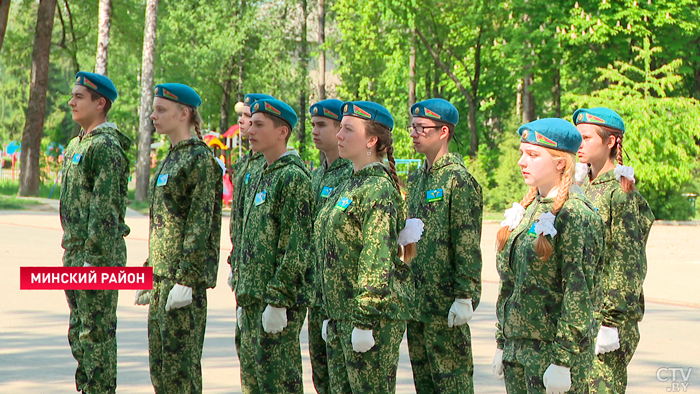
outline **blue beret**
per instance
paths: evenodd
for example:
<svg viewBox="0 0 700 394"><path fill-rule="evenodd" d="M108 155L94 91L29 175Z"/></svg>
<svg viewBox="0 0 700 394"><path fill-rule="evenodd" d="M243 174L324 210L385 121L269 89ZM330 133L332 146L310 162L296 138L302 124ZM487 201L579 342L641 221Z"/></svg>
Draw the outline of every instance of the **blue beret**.
<svg viewBox="0 0 700 394"><path fill-rule="evenodd" d="M459 112L449 101L439 98L433 98L416 103L411 108L411 112L414 117L419 117L426 118L448 123L453 125L457 125L459 118Z"/></svg>
<svg viewBox="0 0 700 394"><path fill-rule="evenodd" d="M582 138L576 127L566 120L558 118L545 118L522 125L518 130L522 142L573 153L577 152L582 142Z"/></svg>
<svg viewBox="0 0 700 394"><path fill-rule="evenodd" d="M343 101L336 99L326 99L315 104L310 107L309 113L313 116L320 116L329 118L338 121L342 121L342 111Z"/></svg>
<svg viewBox="0 0 700 394"><path fill-rule="evenodd" d="M622 118L614 111L610 109L602 107L588 109L584 108L579 109L574 112L573 119L575 125L582 123L594 124L604 126L621 131L624 135L625 127Z"/></svg>
<svg viewBox="0 0 700 394"><path fill-rule="evenodd" d="M259 112L267 113L280 118L288 122L293 129L298 120L297 114L295 112L288 104L276 99L261 99L256 101L251 108L251 113L253 114Z"/></svg>
<svg viewBox="0 0 700 394"><path fill-rule="evenodd" d="M200 106L202 102L200 96L190 87L186 85L177 83L167 83L156 85L155 90L155 96L163 98L196 108Z"/></svg>
<svg viewBox="0 0 700 394"><path fill-rule="evenodd" d="M103 75L81 71L76 74L75 85L81 85L102 95L113 103L117 99L118 95L116 88L112 81L107 77Z"/></svg>
<svg viewBox="0 0 700 394"><path fill-rule="evenodd" d="M251 94L246 94L244 97L244 105L248 106L252 106L256 101L263 99L275 99L274 97L266 94L254 93L249 93Z"/></svg>
<svg viewBox="0 0 700 394"><path fill-rule="evenodd" d="M367 101L344 102L342 114L344 116L352 116L367 120L372 120L385 126L392 130L394 126L394 120L390 112L386 108L379 104Z"/></svg>

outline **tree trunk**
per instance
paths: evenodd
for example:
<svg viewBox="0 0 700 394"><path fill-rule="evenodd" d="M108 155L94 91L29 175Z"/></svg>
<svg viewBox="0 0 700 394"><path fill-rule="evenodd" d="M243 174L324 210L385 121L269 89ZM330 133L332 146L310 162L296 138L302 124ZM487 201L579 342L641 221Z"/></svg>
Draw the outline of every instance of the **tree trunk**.
<svg viewBox="0 0 700 394"><path fill-rule="evenodd" d="M306 125L306 106L307 102L306 91L308 67L308 54L307 31L307 25L308 11L307 0L302 0L301 3L302 11L302 15L300 59L300 72L299 76L301 81L301 86L299 99L300 109L299 126L297 130L297 139L299 142L299 154L303 153L305 149Z"/></svg>
<svg viewBox="0 0 700 394"><path fill-rule="evenodd" d="M318 61L319 80L318 85L318 100L320 101L326 99L326 70L325 65L326 61L325 44L325 0L318 0L318 19L319 29L318 36L320 51Z"/></svg>
<svg viewBox="0 0 700 394"><path fill-rule="evenodd" d="M534 96L532 91L533 87L534 78L533 73L529 71L531 67L527 66L526 69L526 73L523 78L522 91L522 120L523 124L531 122L535 120L535 111Z"/></svg>
<svg viewBox="0 0 700 394"><path fill-rule="evenodd" d="M100 0L99 5L99 27L97 49L96 56L95 73L105 75L107 75L107 66L109 41L111 21L111 13L112 7L111 0Z"/></svg>
<svg viewBox="0 0 700 394"><path fill-rule="evenodd" d="M555 117L560 118L561 116L561 86L560 81L561 77L559 68L556 68L554 72L552 92L553 104L554 102Z"/></svg>
<svg viewBox="0 0 700 394"><path fill-rule="evenodd" d="M0 51L3 43L7 25L11 0L0 0Z"/></svg>
<svg viewBox="0 0 700 394"><path fill-rule="evenodd" d="M22 139L22 148L20 156L21 162L18 196L38 196L39 191L40 173L39 163L41 138L43 134L43 128L46 109L46 96L48 80L51 40L56 4L56 0L44 0L39 2L33 50L30 92Z"/></svg>
<svg viewBox="0 0 700 394"><path fill-rule="evenodd" d="M416 103L416 52L415 33L413 32L411 36L411 43L409 55L409 76L408 97L409 101L408 105L409 113L409 123L411 123L414 115L410 112L410 108Z"/></svg>
<svg viewBox="0 0 700 394"><path fill-rule="evenodd" d="M142 61L141 83L142 83L139 118L138 155L136 169L136 183L135 200L141 202L146 201L148 197L148 188L150 173L150 152L151 138L153 131L152 124L149 117L153 103L154 74L153 67L156 35L158 0L147 0L145 22Z"/></svg>

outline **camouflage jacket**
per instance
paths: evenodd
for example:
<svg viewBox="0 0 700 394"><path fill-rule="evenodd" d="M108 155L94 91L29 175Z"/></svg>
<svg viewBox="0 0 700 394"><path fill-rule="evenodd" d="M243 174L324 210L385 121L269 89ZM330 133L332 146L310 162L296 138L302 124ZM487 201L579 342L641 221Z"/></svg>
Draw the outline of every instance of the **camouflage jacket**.
<svg viewBox="0 0 700 394"><path fill-rule="evenodd" d="M266 162L262 153L258 152L253 153L249 152L236 161L233 171L233 195L231 203L230 237L233 248L228 260L229 265L235 266L234 257L237 255L233 252L236 248L239 241L242 218L245 205L245 201L246 191L250 188L262 169Z"/></svg>
<svg viewBox="0 0 700 394"><path fill-rule="evenodd" d="M114 123L103 123L89 133L73 138L66 149L64 157L60 203L60 217L63 230L62 247L67 250L80 249L84 250L84 261L95 266L124 266L126 262L123 253L118 253L118 242L123 243L130 230L124 221L128 196L128 180L130 172L126 151L130 148L131 140L119 131Z"/></svg>
<svg viewBox="0 0 700 394"><path fill-rule="evenodd" d="M461 156L450 153L440 157L428 171L423 166L412 174L408 183L408 218L421 218L425 225L423 236L417 244L417 256L411 263L416 291L416 299L414 317L423 322L430 322L436 319L446 319L450 308L456 298L471 299L475 310L478 306L481 293L481 281L482 259L480 246L482 223L482 198L481 187L464 166Z"/></svg>
<svg viewBox="0 0 700 394"><path fill-rule="evenodd" d="M220 245L222 197L223 189L221 168L215 160L212 151L204 142L196 138L189 138L171 147L166 158L159 164L149 186L150 196L149 266L153 267L155 277L167 278L185 286L205 286L209 288L215 287L217 277Z"/></svg>
<svg viewBox="0 0 700 394"><path fill-rule="evenodd" d="M312 173L312 188L315 199L315 213L314 218L325 204L330 201L334 190L347 180L353 174L353 166L351 161L341 158L337 158L328 169L325 161L318 169ZM315 294L314 301L314 305L318 307L322 306L322 280L320 276L322 273L322 260L318 254L314 250L313 255L317 260L315 272L314 285Z"/></svg>
<svg viewBox="0 0 700 394"><path fill-rule="evenodd" d="M235 290L239 305L246 307L259 302L286 308L310 305L312 296L313 269L310 242L314 204L311 188L310 173L296 152L291 152L281 157L270 165L265 165L262 171L253 182L245 198L246 205L243 213L238 261L237 278Z"/></svg>
<svg viewBox="0 0 700 394"><path fill-rule="evenodd" d="M596 311L596 316L601 324L610 327L617 327L628 321L641 321L644 313L643 283L647 272L646 243L654 220L654 216L648 204L638 191L624 193L612 170L598 176L594 181L584 185L585 191L605 223L605 236L606 248L605 263L602 272L602 301Z"/></svg>
<svg viewBox="0 0 700 394"><path fill-rule="evenodd" d="M324 314L335 320L350 320L357 328L370 329L378 326L381 319L406 320L410 319L409 306L413 304L413 286L409 267L397 257L398 245L398 234L405 224L404 203L386 167L380 163L373 163L354 173L347 182L334 191L331 203L324 206L316 217L314 239L317 251L323 260L322 285Z"/></svg>
<svg viewBox="0 0 700 394"><path fill-rule="evenodd" d="M497 302L497 329L496 336L498 348L504 349L504 342L515 340L536 340L552 343L549 352L542 353L552 357L551 363L569 367L577 356L588 351L597 333L598 326L594 317L594 304L598 289L598 274L604 258L604 237L602 220L578 186L573 186L570 196L555 219L557 234L553 237L548 236L554 252L548 261L542 261L534 250L535 237L534 226L541 213L550 212L555 198L536 198L526 210L525 217L511 234L503 250L497 254L497 267L500 277L499 295Z"/></svg>

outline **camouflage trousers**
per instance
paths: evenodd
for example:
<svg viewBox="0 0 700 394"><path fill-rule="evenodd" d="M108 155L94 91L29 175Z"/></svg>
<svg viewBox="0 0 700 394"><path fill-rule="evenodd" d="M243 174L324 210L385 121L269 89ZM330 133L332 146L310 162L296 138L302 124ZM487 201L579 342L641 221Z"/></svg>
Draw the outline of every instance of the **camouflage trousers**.
<svg viewBox="0 0 700 394"><path fill-rule="evenodd" d="M66 290L65 292L70 311L68 337L72 353L78 364L75 375L76 390L86 393L115 393L117 384L117 345L116 341L118 290ZM67 267L82 267L84 263L83 252L76 250L65 250L63 257L63 265ZM124 261L126 251L124 246Z"/></svg>
<svg viewBox="0 0 700 394"><path fill-rule="evenodd" d="M508 394L545 394L546 390L543 381L543 374L552 362L551 343L537 340L520 340L510 341L506 340L503 357L506 390ZM572 385L567 394L589 394L589 377L594 351L593 345L588 345L589 351L578 356L570 366Z"/></svg>
<svg viewBox="0 0 700 394"><path fill-rule="evenodd" d="M415 386L417 394L430 393L451 393L460 394L474 393L473 380L473 361L470 328L467 324L451 328L447 327L447 317L428 323L413 321L408 322L407 333L408 345Z"/></svg>
<svg viewBox="0 0 700 394"><path fill-rule="evenodd" d="M354 326L350 321L341 321L331 320L328 325L327 348L331 392L337 394L384 394L395 393L397 370L399 358L399 349L406 327L406 321L398 321L382 320L377 328L373 330L375 345L368 351L364 353L354 352L351 339Z"/></svg>
<svg viewBox="0 0 700 394"><path fill-rule="evenodd" d="M590 378L591 382L590 392L593 394L625 394L627 385L627 367L631 360L634 354L640 339L639 327L637 321L630 321L617 328L620 341L620 348L615 351L595 356L593 363L593 367Z"/></svg>
<svg viewBox="0 0 700 394"><path fill-rule="evenodd" d="M182 393L193 394L202 392L202 381L201 362L207 315L207 296L205 287L201 286L192 288L192 304L165 312L168 295L176 283L170 279L154 278L154 285L151 294L148 321L149 363L151 381L157 394L169 394Z"/></svg>
<svg viewBox="0 0 700 394"><path fill-rule="evenodd" d="M318 394L326 394L330 393L329 382L329 377L326 344L322 337L322 327L324 316L319 308L311 307L309 309L308 328L309 348L312 371L312 377L315 389Z"/></svg>
<svg viewBox="0 0 700 394"><path fill-rule="evenodd" d="M290 394L303 393L303 381L301 351L299 336L306 316L306 307L287 308L287 326L281 333L271 334L264 331L262 324L262 314L267 304L255 304L243 308L243 316L241 324L241 333L239 353L241 374L241 384L243 394L266 394L285 393Z"/></svg>

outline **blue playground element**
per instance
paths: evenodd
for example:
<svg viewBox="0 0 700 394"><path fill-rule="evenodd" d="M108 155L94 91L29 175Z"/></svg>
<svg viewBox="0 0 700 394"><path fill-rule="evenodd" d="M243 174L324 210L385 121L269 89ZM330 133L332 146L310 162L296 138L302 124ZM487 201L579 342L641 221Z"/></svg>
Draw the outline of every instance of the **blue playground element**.
<svg viewBox="0 0 700 394"><path fill-rule="evenodd" d="M17 141L14 141L9 143L5 151L7 155L12 155L16 153L21 152L21 143Z"/></svg>

